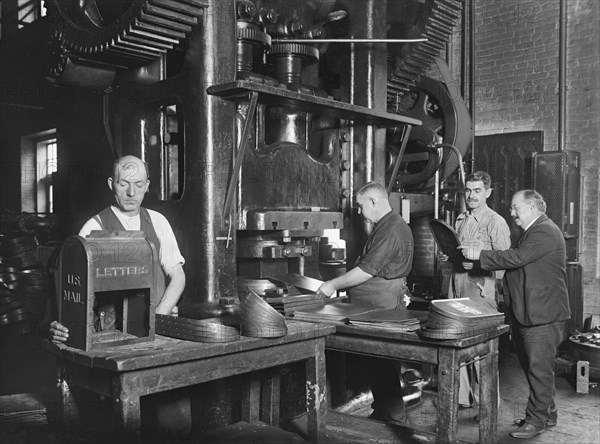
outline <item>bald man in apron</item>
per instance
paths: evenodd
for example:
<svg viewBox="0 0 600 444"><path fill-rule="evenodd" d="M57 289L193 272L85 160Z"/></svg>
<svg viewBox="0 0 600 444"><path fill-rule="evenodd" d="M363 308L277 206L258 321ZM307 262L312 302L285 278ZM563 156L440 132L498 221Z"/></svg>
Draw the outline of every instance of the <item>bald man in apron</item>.
<svg viewBox="0 0 600 444"><path fill-rule="evenodd" d="M411 271L414 248L412 233L408 225L400 215L392 211L385 188L376 182L369 182L356 192L356 202L359 212L367 223L375 224L353 269L334 279L322 284L316 293L330 298L337 290L347 289L350 303L376 308L406 310L409 292L406 283L406 277ZM406 416L399 377L393 361L384 359L354 357L349 360L369 383L374 400L372 406L374 411L370 418L391 422L406 422Z"/></svg>

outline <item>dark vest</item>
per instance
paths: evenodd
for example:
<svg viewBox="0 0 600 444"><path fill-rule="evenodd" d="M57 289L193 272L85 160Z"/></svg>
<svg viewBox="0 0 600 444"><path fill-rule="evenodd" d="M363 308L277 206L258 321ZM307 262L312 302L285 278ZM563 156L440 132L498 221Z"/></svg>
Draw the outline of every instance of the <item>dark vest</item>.
<svg viewBox="0 0 600 444"><path fill-rule="evenodd" d="M160 243L157 235L152 223L148 210L140 206L140 231L144 232L148 241L154 245L157 253L155 272L157 279L157 285L155 297L155 307L162 298L165 288L165 274L160 263ZM109 206L96 215L94 218L100 225L103 230L116 231L127 231Z"/></svg>

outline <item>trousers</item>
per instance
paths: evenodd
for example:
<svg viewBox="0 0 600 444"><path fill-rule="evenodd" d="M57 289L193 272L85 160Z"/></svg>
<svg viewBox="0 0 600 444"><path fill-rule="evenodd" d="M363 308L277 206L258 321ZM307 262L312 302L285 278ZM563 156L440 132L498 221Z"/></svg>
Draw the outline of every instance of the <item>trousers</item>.
<svg viewBox="0 0 600 444"><path fill-rule="evenodd" d="M406 420L406 416L403 399L403 392L400 382L400 378L394 361L382 358L348 355L350 385L356 385L356 381L362 379L367 381L373 395L374 401L371 408L385 416L402 422ZM361 303L384 309L390 309L407 310L402 296L409 294L405 278L391 279L390 280L374 277L364 283L349 290L349 295L351 303Z"/></svg>
<svg viewBox="0 0 600 444"><path fill-rule="evenodd" d="M529 395L525 417L526 421L538 427L544 427L549 417L549 411L556 411L555 398L555 388L554 371L556 350L561 341L564 327L564 321L532 326L523 326L509 313L512 337L519 362L525 374L529 387Z"/></svg>

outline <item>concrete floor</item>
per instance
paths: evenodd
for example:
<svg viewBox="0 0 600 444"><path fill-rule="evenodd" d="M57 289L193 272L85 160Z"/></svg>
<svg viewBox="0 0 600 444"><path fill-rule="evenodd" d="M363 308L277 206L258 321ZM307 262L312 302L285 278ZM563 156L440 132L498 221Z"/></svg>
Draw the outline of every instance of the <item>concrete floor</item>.
<svg viewBox="0 0 600 444"><path fill-rule="evenodd" d="M50 404L55 382L53 357L42 351L34 338L20 337L9 341L3 336L0 351L0 395L27 393L34 394L20 403L6 396L0 397L1 423L0 442L13 444L106 442L105 438L56 428L46 419L46 407ZM600 444L600 387L596 384L590 384L590 394L576 394L572 378L561 376L556 379L559 414L558 425L527 442L541 443ZM519 443L507 434L516 428L512 423L517 418L522 417L528 394L527 385L514 353L506 346L500 349L500 391L501 403L499 411L497 443ZM431 437L416 440L401 429L379 422L365 419L371 412L369 406L355 410L341 426L338 417L331 416L327 423L328 437L327 442L388 443L431 442ZM420 403L410 408L408 414L411 426L424 432L434 433L435 429L436 409L432 402L436 394L426 390ZM459 411L459 440L476 444L478 436L478 425L473 420L476 409L467 409ZM182 441L163 439L157 436L143 437L125 440L113 439L112 442L162 443L171 442L199 442L198 438L192 437ZM237 442L260 442L253 440Z"/></svg>
<svg viewBox="0 0 600 444"><path fill-rule="evenodd" d="M556 386L556 401L559 411L558 425L526 442L539 443L600 444L600 388L598 384L591 384L589 394L578 394L574 388L574 381L566 377L557 377L555 382ZM510 352L501 357L500 368L500 394L501 402L498 415L497 444L523 442L508 435L518 427L513 424L515 419L523 418L528 396L528 386L515 354ZM436 394L426 390L421 403L408 410L409 422L413 428L434 433L437 410L433 403ZM477 412L477 408L459 410L458 439L465 442L478 443L478 424L472 419ZM355 412L364 417L368 416L371 412L370 408ZM395 435L390 441L379 440L376 442L400 442Z"/></svg>

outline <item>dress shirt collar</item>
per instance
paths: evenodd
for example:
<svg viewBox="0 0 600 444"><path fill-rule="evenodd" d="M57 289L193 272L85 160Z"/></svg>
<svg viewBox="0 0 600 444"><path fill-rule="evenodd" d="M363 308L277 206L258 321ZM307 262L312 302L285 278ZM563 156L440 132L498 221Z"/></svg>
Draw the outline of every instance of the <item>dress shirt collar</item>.
<svg viewBox="0 0 600 444"><path fill-rule="evenodd" d="M541 214L537 217L526 226L528 227L525 227L524 231L527 231L538 219L542 216Z"/></svg>
<svg viewBox="0 0 600 444"><path fill-rule="evenodd" d="M477 213L474 213L470 211L466 211L457 216L457 220L466 219L464 218L470 217L474 217L477 222L481 222L482 218L491 210L487 205L482 206Z"/></svg>

